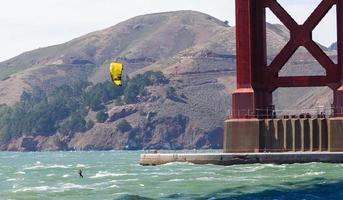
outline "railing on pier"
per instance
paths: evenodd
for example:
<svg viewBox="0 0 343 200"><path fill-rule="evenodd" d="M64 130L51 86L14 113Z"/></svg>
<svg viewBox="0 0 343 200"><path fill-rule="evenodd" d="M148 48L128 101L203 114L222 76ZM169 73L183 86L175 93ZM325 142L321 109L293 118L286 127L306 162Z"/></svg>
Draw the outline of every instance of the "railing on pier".
<svg viewBox="0 0 343 200"><path fill-rule="evenodd" d="M343 107L332 107L326 108L321 106L321 107L306 109L277 109L273 108L269 109L265 109L247 110L249 109L236 110L234 114L232 110L229 110L229 114L226 119L231 119L236 117L233 116L239 116L239 118L244 118L249 119L253 118L264 119L280 119L303 118L326 118L343 116Z"/></svg>

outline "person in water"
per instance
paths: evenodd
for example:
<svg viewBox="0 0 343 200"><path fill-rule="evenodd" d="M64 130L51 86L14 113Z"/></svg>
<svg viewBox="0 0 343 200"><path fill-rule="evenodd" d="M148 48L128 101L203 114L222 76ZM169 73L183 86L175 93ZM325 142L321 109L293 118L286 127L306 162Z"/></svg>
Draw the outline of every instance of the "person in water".
<svg viewBox="0 0 343 200"><path fill-rule="evenodd" d="M82 171L80 168L79 172L79 176L82 178L83 178Z"/></svg>

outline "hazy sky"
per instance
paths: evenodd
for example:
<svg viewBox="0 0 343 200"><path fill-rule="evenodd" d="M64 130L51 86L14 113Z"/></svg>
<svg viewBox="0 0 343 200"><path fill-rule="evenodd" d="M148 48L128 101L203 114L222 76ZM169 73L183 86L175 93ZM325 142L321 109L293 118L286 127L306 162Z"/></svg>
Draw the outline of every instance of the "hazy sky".
<svg viewBox="0 0 343 200"><path fill-rule="evenodd" d="M234 26L234 0L28 0L2 0L0 6L0 25L1 29L0 34L0 61L6 60L23 52L41 47L62 43L90 32L108 27L135 16L144 14L167 11L182 10L194 10L203 12L211 15L221 20L229 20L230 24ZM302 21L308 16L320 0L278 0L287 9L292 9L292 15ZM324 24L319 27L314 36L318 41L327 46L336 41L334 25L335 23L335 12L330 12ZM272 23L279 23L276 18L268 14L268 21Z"/></svg>

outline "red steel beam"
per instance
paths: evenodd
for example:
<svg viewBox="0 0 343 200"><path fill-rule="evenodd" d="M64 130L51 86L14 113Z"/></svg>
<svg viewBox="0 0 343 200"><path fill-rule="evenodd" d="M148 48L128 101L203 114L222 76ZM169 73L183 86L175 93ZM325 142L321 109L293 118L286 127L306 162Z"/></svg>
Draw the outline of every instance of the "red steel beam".
<svg viewBox="0 0 343 200"><path fill-rule="evenodd" d="M337 0L337 7L336 5L337 13L337 56L338 56L337 60L340 77L340 83L343 84L343 45L343 0Z"/></svg>
<svg viewBox="0 0 343 200"><path fill-rule="evenodd" d="M250 114L257 108L262 108L271 103L271 93L268 93L264 83L265 83L266 75L263 71L266 65L266 28L265 9L264 4L259 1L253 0L236 0L236 25L237 23L236 32L237 54L237 89L233 92L232 99L232 112L234 118L241 118Z"/></svg>
<svg viewBox="0 0 343 200"><path fill-rule="evenodd" d="M336 116L341 117L343 117L343 113L339 112L337 112L338 111L342 110L343 106L343 0L337 0L337 7L336 5L337 11L337 57L338 55L337 62L339 74L339 87L335 90L334 91L334 104L336 108L335 112L337 113Z"/></svg>
<svg viewBox="0 0 343 200"><path fill-rule="evenodd" d="M282 23L290 30L294 30L297 26L298 25L296 22L288 13L276 0L266 0L264 4L265 4L266 7L270 7L269 8ZM260 1L262 2L264 0Z"/></svg>
<svg viewBox="0 0 343 200"><path fill-rule="evenodd" d="M333 83L332 82L332 81L325 76L294 76L290 77L279 77L277 82L274 86L278 88L279 87L314 87L327 86Z"/></svg>
<svg viewBox="0 0 343 200"><path fill-rule="evenodd" d="M328 57L326 53L324 53L322 49L319 47L317 43L315 43L312 39L304 44L305 47L309 52L325 69L328 76L333 78L337 76L338 72L337 69L338 69L336 64L334 64L332 60Z"/></svg>
<svg viewBox="0 0 343 200"><path fill-rule="evenodd" d="M325 16L329 11L337 2L337 0L325 0L321 2L314 11L313 11L304 24L305 29L310 30L316 29L315 28Z"/></svg>
<svg viewBox="0 0 343 200"><path fill-rule="evenodd" d="M236 34L237 56L237 69L237 88L251 88L252 65L251 58L251 44L252 36L250 22L252 16L250 11L251 9L251 0L236 0L236 24L238 25L236 28Z"/></svg>

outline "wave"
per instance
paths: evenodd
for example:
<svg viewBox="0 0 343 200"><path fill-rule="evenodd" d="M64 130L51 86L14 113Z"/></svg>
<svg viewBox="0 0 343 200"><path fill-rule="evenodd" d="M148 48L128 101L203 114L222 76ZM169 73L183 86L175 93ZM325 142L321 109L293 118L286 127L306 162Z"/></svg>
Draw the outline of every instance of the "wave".
<svg viewBox="0 0 343 200"><path fill-rule="evenodd" d="M196 179L196 180L201 181L212 181L216 179L217 179L219 178L211 177L199 177L197 178Z"/></svg>
<svg viewBox="0 0 343 200"><path fill-rule="evenodd" d="M84 186L71 183L67 183L59 186L45 186L27 187L21 188L13 191L14 193L23 192L47 192L45 191L54 192L62 192L70 190L79 189L89 189L94 190L95 188L87 186L88 185Z"/></svg>
<svg viewBox="0 0 343 200"><path fill-rule="evenodd" d="M84 164L78 164L77 163L76 168L88 168L90 167Z"/></svg>
<svg viewBox="0 0 343 200"><path fill-rule="evenodd" d="M150 172L152 173L145 173L147 174L152 175L165 176L174 175L178 175L181 173L177 172Z"/></svg>
<svg viewBox="0 0 343 200"><path fill-rule="evenodd" d="M162 166L166 166L177 165L196 165L194 163L186 162L172 162L164 164L160 165Z"/></svg>
<svg viewBox="0 0 343 200"><path fill-rule="evenodd" d="M50 189L51 188L53 187L45 186L38 186L36 187L26 187L12 191L15 193L20 192L26 192L30 191L37 192L46 191Z"/></svg>
<svg viewBox="0 0 343 200"><path fill-rule="evenodd" d="M111 177L129 176L137 175L138 174L130 173L112 173L105 171L101 171L97 172L94 176L88 177L91 178L96 178Z"/></svg>
<svg viewBox="0 0 343 200"><path fill-rule="evenodd" d="M233 177L230 179L224 179L224 181L237 182L252 182L256 181L256 179L252 177L241 177L237 176L239 177Z"/></svg>
<svg viewBox="0 0 343 200"><path fill-rule="evenodd" d="M237 168L237 172L249 173L256 172L256 171L264 169L266 166L262 165L257 165L259 166L250 166L240 167L238 170Z"/></svg>
<svg viewBox="0 0 343 200"><path fill-rule="evenodd" d="M43 165L39 163L33 166L27 167L25 167L24 170L28 170L43 169L50 169L59 168L63 169L72 168L72 165L60 165L56 164L50 165Z"/></svg>
<svg viewBox="0 0 343 200"><path fill-rule="evenodd" d="M186 180L184 179L171 179L166 182L181 182Z"/></svg>
<svg viewBox="0 0 343 200"><path fill-rule="evenodd" d="M94 190L95 188L85 185L84 186L76 184L70 183L65 183L67 184L64 184L61 186L61 190L62 188L64 192L66 190L77 189L89 189Z"/></svg>
<svg viewBox="0 0 343 200"><path fill-rule="evenodd" d="M307 172L303 174L297 175L292 176L295 178L296 178L308 176L317 176L327 173L323 171L315 172L310 171L312 172Z"/></svg>
<svg viewBox="0 0 343 200"><path fill-rule="evenodd" d="M139 181L139 179L127 179L123 180L119 180L122 182L132 182ZM111 180L114 181L116 180ZM111 182L111 181L110 180L110 182Z"/></svg>
<svg viewBox="0 0 343 200"><path fill-rule="evenodd" d="M113 185L106 187L109 188L119 188L119 186L115 185L114 183Z"/></svg>
<svg viewBox="0 0 343 200"><path fill-rule="evenodd" d="M252 165L242 165L226 166L226 170L234 172L243 173L251 173L256 172L260 170L268 169L269 170L271 168L277 170L281 170L283 171L287 169L287 165L269 164L256 164Z"/></svg>
<svg viewBox="0 0 343 200"><path fill-rule="evenodd" d="M201 172L201 174L205 174L216 175L218 173L212 172Z"/></svg>

